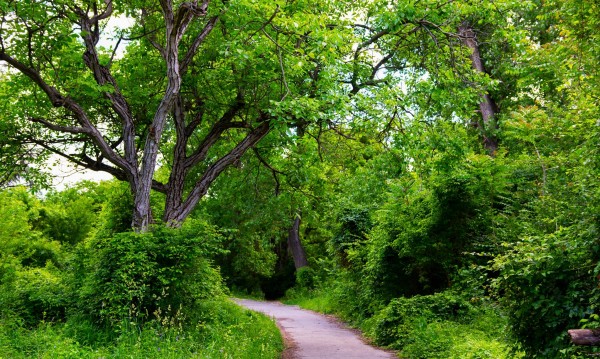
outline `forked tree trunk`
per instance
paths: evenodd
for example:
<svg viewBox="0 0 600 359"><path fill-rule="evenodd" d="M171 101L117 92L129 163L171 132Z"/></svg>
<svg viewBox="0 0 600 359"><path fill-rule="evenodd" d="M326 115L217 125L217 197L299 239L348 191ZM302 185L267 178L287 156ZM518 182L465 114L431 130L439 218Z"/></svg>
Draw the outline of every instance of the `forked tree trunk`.
<svg viewBox="0 0 600 359"><path fill-rule="evenodd" d="M164 221L175 228L180 225L207 192L210 185L227 167L238 161L242 155L270 131L270 117L266 111L257 115L254 128L249 121L235 118L245 104L240 90L236 101L195 149L188 146L188 139L197 137L203 111L186 117L185 105L179 96L183 77L199 50L218 22L220 15L215 15L205 21L202 29L193 35L186 33L193 21L198 18L207 18L210 0L194 0L186 1L158 0L152 8L161 8L165 26L159 26L165 38L152 31L145 37L161 55L165 66L166 87L148 128L143 147L136 144L142 133L136 133L135 119L127 99L123 94L111 72L110 66L104 64L97 49L100 39L101 22L110 18L113 12L113 0L104 0L104 6L99 6L98 1L82 2L90 6L79 7L76 3L60 11L46 24L41 25L40 30L55 21L67 20L76 22L80 28L79 34L84 43L83 63L88 67L108 102L106 108L104 100L91 108L100 112L114 112L121 121L121 137L114 142L109 141L86 110L70 96L44 80L42 74L31 61L27 64L8 54L4 45L0 49L0 61L26 76L43 92L54 107L62 108L73 117L74 122L66 125L56 119L30 118L29 121L40 125L48 130L76 137L75 141L85 140L83 148L95 147L96 159L89 157L86 149L79 155L64 153L40 140L35 143L85 168L109 173L121 181L127 181L133 194L132 228L139 232L145 232L153 221L150 199L151 190L166 194ZM229 153L212 163L194 184L187 176L204 161L209 150L220 138L224 131L231 128L245 128L249 130L246 136ZM161 183L153 179L156 167L162 136L168 120L175 123L177 142L174 155L174 164L169 182ZM141 8L140 19L141 25L148 14ZM0 43L5 44L3 34L0 30ZM187 48L180 47L183 37ZM29 47L35 47L31 35ZM192 150L192 154L187 157L187 149ZM143 149L143 155L138 156L139 149ZM184 191L190 185L189 194Z"/></svg>
<svg viewBox="0 0 600 359"><path fill-rule="evenodd" d="M152 181L156 166L159 147L162 135L168 116L180 90L182 81L179 66L179 43L191 19L181 23L176 20L174 11L171 2L161 2L165 20L165 44L163 55L166 65L167 85L162 99L156 111L146 138L139 176L139 180L134 197L133 228L139 231L146 231L151 223L150 194L152 186Z"/></svg>
<svg viewBox="0 0 600 359"><path fill-rule="evenodd" d="M308 263L305 251L301 243L300 238L299 232L300 224L301 220L300 215L297 215L289 232L288 241L288 249L293 257L295 268L298 269L303 267L308 266Z"/></svg>
<svg viewBox="0 0 600 359"><path fill-rule="evenodd" d="M497 107L495 103L487 93L481 93L481 101L479 105L480 112L483 120L483 126L477 124L483 135L484 146L492 156L495 154L498 148L498 142L496 136L493 134L496 129L495 117L497 112ZM472 28L468 23L464 22L458 29L458 33L464 45L472 51L470 56L473 69L480 73L486 73L480 54L479 47L475 33Z"/></svg>

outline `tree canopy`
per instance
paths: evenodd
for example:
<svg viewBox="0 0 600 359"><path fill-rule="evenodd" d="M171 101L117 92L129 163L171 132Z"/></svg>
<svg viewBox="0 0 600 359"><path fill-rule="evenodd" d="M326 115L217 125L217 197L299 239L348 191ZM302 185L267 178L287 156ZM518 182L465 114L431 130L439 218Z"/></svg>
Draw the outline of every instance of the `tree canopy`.
<svg viewBox="0 0 600 359"><path fill-rule="evenodd" d="M153 219L149 203L150 190L165 194L164 222L178 226L205 195L213 181L266 135L299 136L311 128L344 132L355 126L372 126L383 130L401 117L413 120L415 110L429 120L445 114L461 117L473 112L487 81L481 65L472 65L468 57L477 50L471 25L475 5L437 4L404 5L396 9L386 2L309 1L260 3L243 0L222 2L126 2L122 3L86 1L76 2L3 1L0 58L6 66L2 88L5 108L3 154L11 170L5 172L4 183L18 174L33 177L37 172L28 170L51 154L57 154L79 166L108 173L129 183L134 196L133 227L144 230ZM113 24L129 24L112 29Z"/></svg>

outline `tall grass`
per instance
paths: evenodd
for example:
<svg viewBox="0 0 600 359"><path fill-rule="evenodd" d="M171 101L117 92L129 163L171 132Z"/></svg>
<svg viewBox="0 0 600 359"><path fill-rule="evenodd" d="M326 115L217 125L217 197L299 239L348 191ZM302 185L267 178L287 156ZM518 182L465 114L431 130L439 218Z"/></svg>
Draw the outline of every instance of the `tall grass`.
<svg viewBox="0 0 600 359"><path fill-rule="evenodd" d="M301 288L292 288L286 292L286 296L282 301L286 304L297 305L303 308L325 314L333 314L340 315L336 301L331 294L326 291L318 289L309 290Z"/></svg>
<svg viewBox="0 0 600 359"><path fill-rule="evenodd" d="M246 359L265 358L278 358L284 346L279 332L272 320L263 315L248 311L228 301L220 300L212 302L206 302L204 310L193 325L175 326L158 322L148 323L142 329L134 323L123 322L118 329L103 330L86 321L73 319L66 323L41 323L38 327L31 329L24 328L17 323L0 323L0 358L85 358L130 358L134 359L151 358L169 359L184 358Z"/></svg>

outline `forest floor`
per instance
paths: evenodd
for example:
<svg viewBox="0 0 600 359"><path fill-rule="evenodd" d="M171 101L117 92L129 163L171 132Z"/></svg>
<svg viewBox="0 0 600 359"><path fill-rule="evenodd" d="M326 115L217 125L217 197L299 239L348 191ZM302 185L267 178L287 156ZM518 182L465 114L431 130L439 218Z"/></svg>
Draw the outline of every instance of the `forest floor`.
<svg viewBox="0 0 600 359"><path fill-rule="evenodd" d="M366 343L358 331L348 328L342 323L332 317L301 309L297 306L285 305L279 302L267 302L244 299L235 299L235 302L251 310L263 313L275 319L283 335L286 345L286 349L283 354L283 359L320 359L324 358L333 359L361 359L396 358L392 352L375 348Z"/></svg>

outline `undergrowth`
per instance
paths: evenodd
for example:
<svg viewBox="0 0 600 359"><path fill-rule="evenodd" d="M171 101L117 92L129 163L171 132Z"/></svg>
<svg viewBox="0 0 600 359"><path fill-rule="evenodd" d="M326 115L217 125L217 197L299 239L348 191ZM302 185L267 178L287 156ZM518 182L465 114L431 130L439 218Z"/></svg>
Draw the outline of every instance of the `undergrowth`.
<svg viewBox="0 0 600 359"><path fill-rule="evenodd" d="M101 330L86 320L79 318L74 318L65 323L56 323L42 322L36 328L28 329L16 322L0 323L0 358L134 358L216 358L248 359L261 358L278 358L284 346L278 330L272 320L263 315L243 309L232 303L225 300L203 302L202 310L195 323L182 326L157 322L147 323L142 327L135 324L123 321L117 334L114 330Z"/></svg>
<svg viewBox="0 0 600 359"><path fill-rule="evenodd" d="M335 295L335 291L321 288L310 290L299 288L294 288L288 291L284 302L323 313L336 315L359 329L375 344L397 350L399 358L410 359L508 359L522 358L523 354L514 348L512 340L508 335L508 321L497 308L486 304L473 305L448 292L444 292L431 295L408 298L396 298L368 319L353 315L345 308L341 307Z"/></svg>

